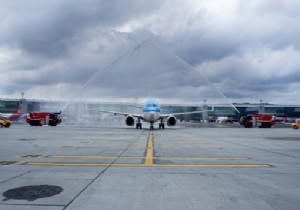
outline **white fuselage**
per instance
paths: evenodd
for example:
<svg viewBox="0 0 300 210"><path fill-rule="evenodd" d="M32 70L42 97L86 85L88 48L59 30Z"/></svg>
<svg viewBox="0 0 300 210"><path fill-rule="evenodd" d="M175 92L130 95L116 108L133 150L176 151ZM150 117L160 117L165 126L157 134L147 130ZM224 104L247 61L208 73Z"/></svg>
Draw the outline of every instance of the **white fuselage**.
<svg viewBox="0 0 300 210"><path fill-rule="evenodd" d="M146 112L143 112L143 117L146 122L151 122L153 123L159 120L160 116L160 112L155 112L150 111Z"/></svg>

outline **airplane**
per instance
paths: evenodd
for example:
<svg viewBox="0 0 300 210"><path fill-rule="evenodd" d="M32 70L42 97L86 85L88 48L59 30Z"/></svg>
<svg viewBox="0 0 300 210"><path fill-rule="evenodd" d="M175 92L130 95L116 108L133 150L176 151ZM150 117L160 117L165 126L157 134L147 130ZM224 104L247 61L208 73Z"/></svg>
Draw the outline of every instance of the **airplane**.
<svg viewBox="0 0 300 210"><path fill-rule="evenodd" d="M143 112L142 114L138 114L126 113L110 111L98 110L89 110L86 103L86 109L90 111L93 111L101 113L111 113L117 115L123 115L125 118L125 122L127 126L134 126L135 122L135 117L137 120L136 125L136 129L142 129L142 125L141 121L145 122L150 123L150 129L153 130L154 128L154 123L159 121L159 129L165 129L165 125L164 121L166 118L167 125L170 126L175 126L177 121L176 117L174 116L181 115L192 114L204 112L209 111L213 111L214 109L214 105L211 110L206 110L187 112L177 113L165 114L161 114L160 111L160 105L157 100L151 99L146 101L142 108L143 108Z"/></svg>
<svg viewBox="0 0 300 210"><path fill-rule="evenodd" d="M20 103L18 108L17 112L13 113L10 112L9 114L8 112L0 113L3 117L4 117L11 120L18 120L22 115L22 103ZM3 109L5 109L5 106L3 102L2 101L3 105L2 103L0 107Z"/></svg>

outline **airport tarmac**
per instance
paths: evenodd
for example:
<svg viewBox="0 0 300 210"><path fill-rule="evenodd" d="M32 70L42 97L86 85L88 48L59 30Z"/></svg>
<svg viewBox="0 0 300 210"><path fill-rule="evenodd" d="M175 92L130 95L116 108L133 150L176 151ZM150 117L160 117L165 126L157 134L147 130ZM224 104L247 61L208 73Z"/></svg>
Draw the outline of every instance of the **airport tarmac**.
<svg viewBox="0 0 300 210"><path fill-rule="evenodd" d="M178 126L162 130L156 129L150 131L144 123L145 129L137 129L120 125L102 127L62 125L55 127L44 126L40 127L32 127L25 125L14 125L10 128L1 129L0 145L1 149L0 158L0 210L33 210L37 209L56 210L66 209L71 210L93 209L117 210L121 209L140 210L161 209L165 210L216 209L249 209L265 210L300 209L300 130L294 130L289 127L264 129L255 128L249 129L229 124L211 124L203 126L189 123L183 123Z"/></svg>

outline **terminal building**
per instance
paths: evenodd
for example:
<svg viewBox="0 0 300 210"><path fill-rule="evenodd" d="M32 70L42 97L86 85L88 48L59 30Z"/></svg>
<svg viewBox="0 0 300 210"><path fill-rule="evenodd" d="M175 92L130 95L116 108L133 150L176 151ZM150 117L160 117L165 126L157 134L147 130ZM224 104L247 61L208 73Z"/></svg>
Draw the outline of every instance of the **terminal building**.
<svg viewBox="0 0 300 210"><path fill-rule="evenodd" d="M96 114L91 110L107 110L128 113L141 113L141 109L131 104L124 103L94 102L92 103L76 102L69 104L66 109L62 110L66 106L66 102L62 101L58 101L26 99L0 99L0 113L4 114L11 113L17 113L20 108L23 116L29 112L55 112L62 111L62 115L67 119L76 120L87 118L97 120L103 120L110 117L110 115L105 113L101 114ZM223 105L221 104L212 106L208 104L198 105L186 105L182 104L178 105L163 105L161 108L161 113L173 113L188 112L200 110L211 110L213 106L213 111L211 111L195 114L181 115L176 118L181 121L204 121L202 120L212 121L220 117L227 117L234 120L238 120L241 115L245 115L253 113L266 113L275 115L278 120L284 120L282 121L292 120L296 118L300 118L300 105L279 105L264 103L253 104L247 103L233 105L238 109L240 113L236 112L230 105Z"/></svg>

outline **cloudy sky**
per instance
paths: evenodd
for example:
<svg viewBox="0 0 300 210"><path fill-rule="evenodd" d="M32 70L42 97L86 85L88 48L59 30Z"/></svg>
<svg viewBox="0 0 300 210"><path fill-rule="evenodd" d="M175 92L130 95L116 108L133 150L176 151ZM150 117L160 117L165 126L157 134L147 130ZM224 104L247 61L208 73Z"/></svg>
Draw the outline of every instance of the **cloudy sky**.
<svg viewBox="0 0 300 210"><path fill-rule="evenodd" d="M176 97L176 93L194 98L202 94L202 98L210 97L206 90L216 91L205 87L206 80L201 78L200 74L207 78L211 83L233 102L251 102L258 103L261 99L266 103L289 104L300 104L300 0L254 0L250 1L236 0L148 0L54 0L50 1L46 0L0 0L0 98L20 98L21 92L25 93L25 98L54 99L73 97L81 94L105 97L116 96L141 97L141 93L151 95L150 91L159 92L158 97Z"/></svg>

